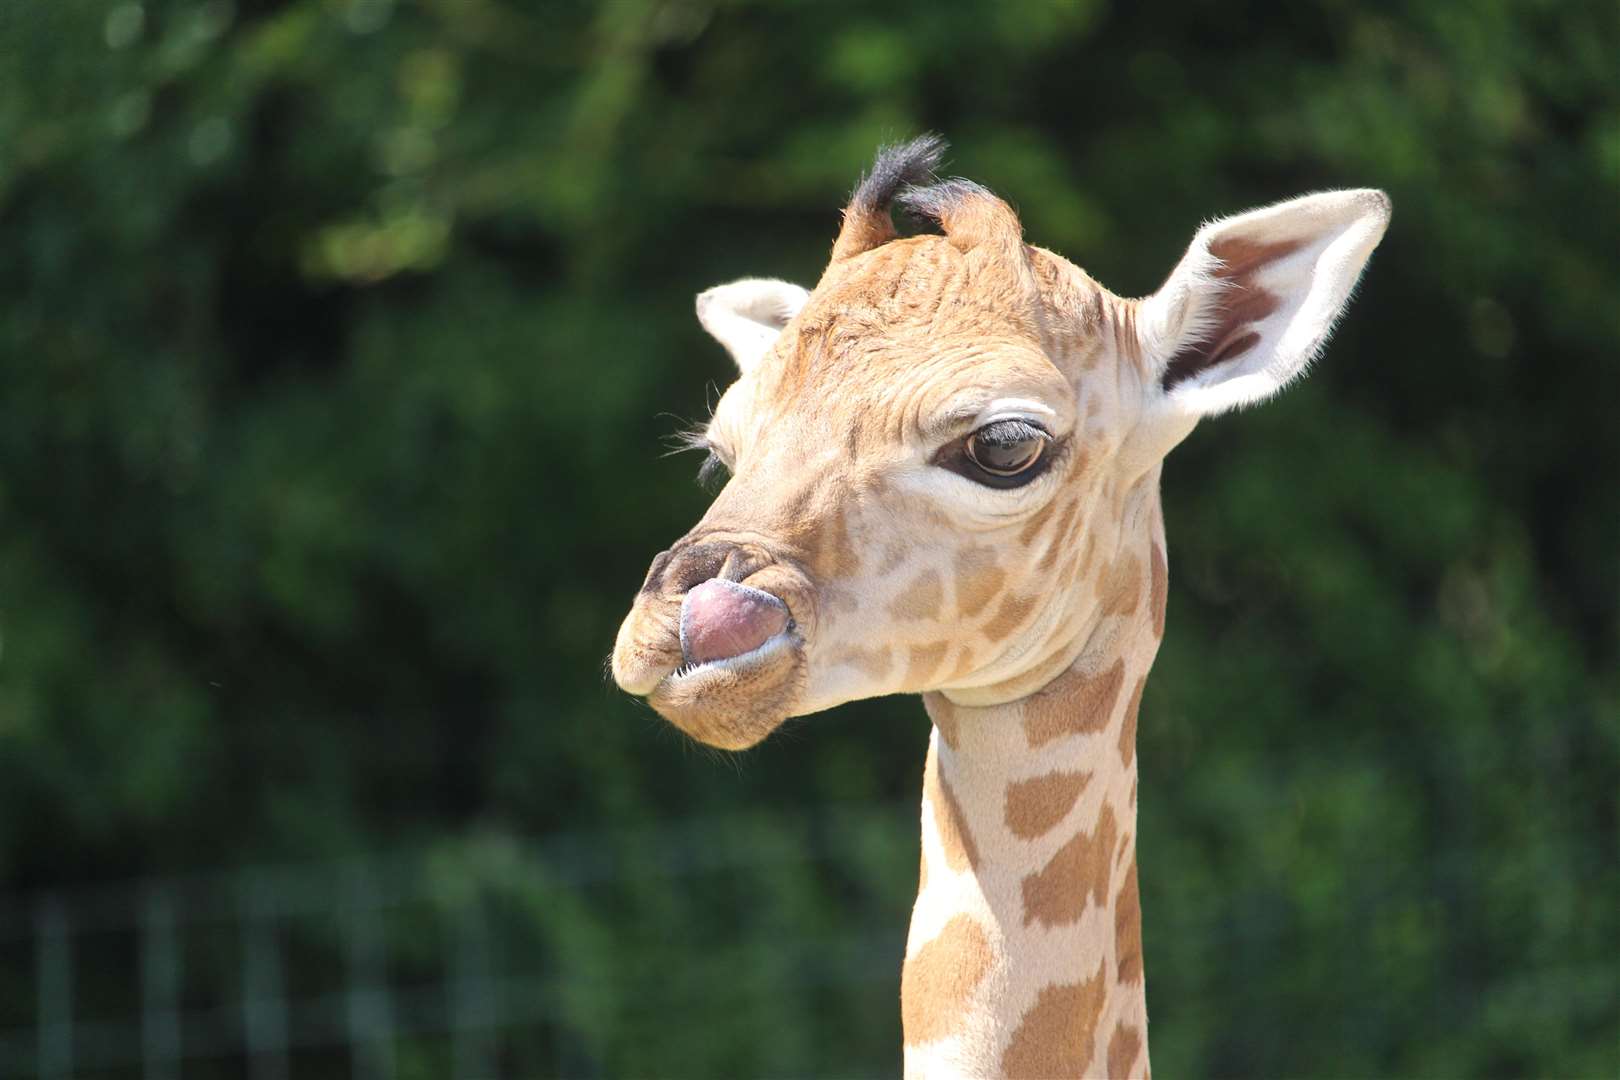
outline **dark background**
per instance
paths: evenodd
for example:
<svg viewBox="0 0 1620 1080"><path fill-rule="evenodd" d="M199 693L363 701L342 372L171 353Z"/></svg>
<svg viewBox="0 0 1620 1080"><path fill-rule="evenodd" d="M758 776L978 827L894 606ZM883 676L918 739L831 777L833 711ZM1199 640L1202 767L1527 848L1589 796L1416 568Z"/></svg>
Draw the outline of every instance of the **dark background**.
<svg viewBox="0 0 1620 1080"><path fill-rule="evenodd" d="M1620 160L1620 7L1599 2L809 4L331 0L117 3L0 1L0 894L0 1074L49 1074L66 1044L80 1075L137 1075L154 993L185 1012L179 1074L239 1076L255 1068L253 1000L283 1001L292 1075L449 1076L465 1023L435 1020L473 912L504 1006L480 1031L501 1075L893 1075L899 1070L898 971L916 866L915 808L927 725L917 700L888 698L801 721L742 757L694 748L603 678L603 660L649 559L702 513L693 458L659 456L731 375L691 313L694 293L735 276L818 277L846 194L878 143L936 129L954 142L949 166L1016 203L1031 240L1065 254L1122 295L1154 290L1202 219L1317 188L1377 185L1393 196L1395 220L1334 343L1309 379L1265 407L1203 424L1164 470L1171 571L1169 632L1141 711L1141 866L1153 1060L1161 1076L1615 1076L1620 1065ZM355 978L392 1001L393 1034L354 1020ZM337 881L393 881L393 901L349 905ZM47 1049L62 976L77 1034ZM280 959L266 978L252 927L270 927Z"/></svg>

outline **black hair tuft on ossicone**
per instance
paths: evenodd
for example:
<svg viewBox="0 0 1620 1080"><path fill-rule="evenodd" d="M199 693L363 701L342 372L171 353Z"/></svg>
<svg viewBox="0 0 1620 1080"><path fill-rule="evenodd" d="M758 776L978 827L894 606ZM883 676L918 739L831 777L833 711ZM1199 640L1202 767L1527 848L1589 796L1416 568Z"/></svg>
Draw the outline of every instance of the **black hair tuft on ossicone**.
<svg viewBox="0 0 1620 1080"><path fill-rule="evenodd" d="M850 206L852 211L865 214L885 214L901 190L933 184L935 171L948 148L947 142L940 135L929 133L905 142L882 147L877 153L870 172L861 179L852 196Z"/></svg>

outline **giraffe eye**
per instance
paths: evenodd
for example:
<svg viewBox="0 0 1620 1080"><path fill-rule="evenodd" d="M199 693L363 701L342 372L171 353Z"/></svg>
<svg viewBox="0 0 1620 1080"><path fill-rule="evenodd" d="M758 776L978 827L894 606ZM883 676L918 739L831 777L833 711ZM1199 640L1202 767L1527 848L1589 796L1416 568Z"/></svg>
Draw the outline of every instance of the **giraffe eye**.
<svg viewBox="0 0 1620 1080"><path fill-rule="evenodd" d="M970 434L965 445L965 451L970 460L989 474L1000 477L1013 477L1028 470L1039 461L1045 449L1049 437L1044 431L1022 420L1003 420L988 425Z"/></svg>
<svg viewBox="0 0 1620 1080"><path fill-rule="evenodd" d="M1049 459L1048 446L1052 438L1045 430L1023 419L1007 419L993 422L978 429L963 439L943 448L935 455L934 463L983 485L1003 489L1023 486L1044 472Z"/></svg>
<svg viewBox="0 0 1620 1080"><path fill-rule="evenodd" d="M725 460L711 447L706 458L700 467L698 473L698 483L704 488L713 490L721 486L731 472Z"/></svg>

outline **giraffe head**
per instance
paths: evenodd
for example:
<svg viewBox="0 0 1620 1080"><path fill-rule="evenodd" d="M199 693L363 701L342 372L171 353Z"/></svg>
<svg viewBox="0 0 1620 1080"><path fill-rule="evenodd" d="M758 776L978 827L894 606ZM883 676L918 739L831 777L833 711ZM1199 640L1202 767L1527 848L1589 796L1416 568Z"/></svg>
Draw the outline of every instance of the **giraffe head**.
<svg viewBox="0 0 1620 1080"><path fill-rule="evenodd" d="M1387 197L1369 190L1315 194L1205 225L1158 293L1141 300L1118 299L1060 256L1025 244L1016 214L1006 203L970 181L931 179L944 144L931 136L882 151L851 199L826 272L811 292L781 281L747 279L707 291L697 299L698 319L732 354L740 375L719 400L702 442L731 478L697 526L656 558L619 634L611 664L616 682L701 742L736 749L757 743L787 718L886 693L939 691L971 705L1011 700L1037 690L1100 634L1111 634L1150 592L1163 603L1163 553L1124 542L1143 530L1162 457L1204 416L1265 398L1301 373L1322 345L1390 216ZM890 216L896 204L939 232L900 238Z"/></svg>

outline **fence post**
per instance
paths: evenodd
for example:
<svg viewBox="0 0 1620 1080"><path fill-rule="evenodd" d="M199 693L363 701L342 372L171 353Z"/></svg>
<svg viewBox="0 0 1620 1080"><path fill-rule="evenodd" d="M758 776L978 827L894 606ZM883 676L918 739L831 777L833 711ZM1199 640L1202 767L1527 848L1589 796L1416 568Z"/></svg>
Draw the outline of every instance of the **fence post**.
<svg viewBox="0 0 1620 1080"><path fill-rule="evenodd" d="M140 939L143 1075L146 1080L172 1080L177 1075L176 1062L180 1053L182 1032L177 1000L179 983L180 959L176 938L174 899L168 886L154 884L147 887L142 908Z"/></svg>
<svg viewBox="0 0 1620 1080"><path fill-rule="evenodd" d="M37 1068L40 1078L70 1077L73 1071L74 1034L73 1029L73 961L69 922L60 898L49 894L41 902L36 912L37 1036Z"/></svg>
<svg viewBox="0 0 1620 1080"><path fill-rule="evenodd" d="M491 1080L496 1075L492 1033L499 1027L501 1006L490 972L489 938L480 896L472 896L455 915L455 935L450 944L449 967L452 973L452 1016L453 1064L455 1080Z"/></svg>
<svg viewBox="0 0 1620 1080"><path fill-rule="evenodd" d="M240 878L238 897L242 922L243 946L243 1026L245 1050L249 1060L250 1075L256 1080L288 1080L288 1048L285 992L280 950L276 935L276 912L268 894L266 881L255 873Z"/></svg>
<svg viewBox="0 0 1620 1080"><path fill-rule="evenodd" d="M356 862L346 872L347 919L349 934L347 1015L352 1052L352 1074L370 1080L394 1080L393 1020L388 991L384 936L378 923L382 915L372 872L364 863Z"/></svg>

